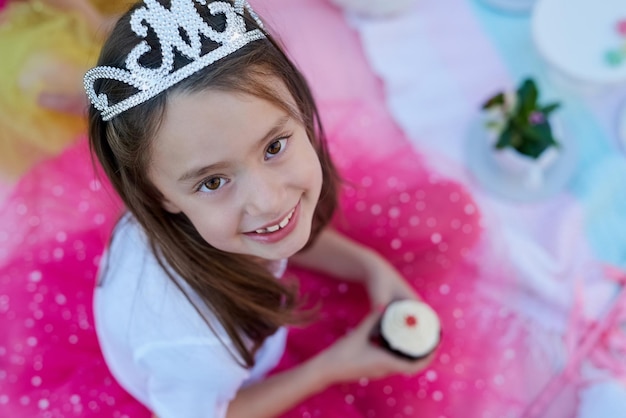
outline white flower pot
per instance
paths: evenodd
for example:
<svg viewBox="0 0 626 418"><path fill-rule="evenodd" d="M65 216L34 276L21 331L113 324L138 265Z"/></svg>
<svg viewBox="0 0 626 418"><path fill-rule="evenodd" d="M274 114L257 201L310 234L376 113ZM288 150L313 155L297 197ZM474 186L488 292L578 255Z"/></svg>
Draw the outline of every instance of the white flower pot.
<svg viewBox="0 0 626 418"><path fill-rule="evenodd" d="M529 190L535 190L541 188L545 182L545 176L549 169L558 159L560 148L554 147L549 147L536 159L520 153L511 147L507 147L502 149L496 149L497 135L492 132L486 131L486 135L488 140L487 144L492 150L492 157L500 169L509 173L514 176L518 177L523 185ZM563 135L563 131L560 123L558 119L553 117L550 121L552 130L558 143Z"/></svg>
<svg viewBox="0 0 626 418"><path fill-rule="evenodd" d="M470 127L466 144L466 163L469 170L481 186L497 195L517 201L524 202L530 202L549 197L563 189L575 171L577 160L577 153L576 144L568 138L560 119L553 116L550 120L555 137L560 146L548 148L536 159L525 156L510 148L499 150L494 147L497 140L497 134L485 128L485 116L482 112L473 122Z"/></svg>
<svg viewBox="0 0 626 418"><path fill-rule="evenodd" d="M507 170L515 175L520 177L524 185L529 189L538 189L544 184L546 171L550 166L556 162L558 155L558 150L554 147L550 147L543 152L539 158L535 159L519 153L511 148L500 150L495 150L493 155L498 164L503 170Z"/></svg>

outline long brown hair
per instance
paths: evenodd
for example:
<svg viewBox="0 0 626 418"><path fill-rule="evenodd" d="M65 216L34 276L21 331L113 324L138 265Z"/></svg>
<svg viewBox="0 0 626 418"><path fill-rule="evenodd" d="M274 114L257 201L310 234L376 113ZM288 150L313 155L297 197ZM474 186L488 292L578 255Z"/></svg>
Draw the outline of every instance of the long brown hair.
<svg viewBox="0 0 626 418"><path fill-rule="evenodd" d="M89 135L91 148L125 205L145 231L152 250L168 275L184 293L175 276L179 276L199 295L202 302L219 320L233 342L245 366L253 367L255 349L281 325L300 323L298 290L293 284L281 283L265 268L248 256L228 253L214 248L202 238L185 215L168 213L163 206L163 196L147 177L151 154L151 140L157 131L170 94L181 91L191 93L210 88L247 93L269 101L285 110L303 124L321 162L323 177L322 193L314 215L310 244L331 218L336 205L337 174L327 151L322 127L311 92L304 78L272 37L267 33L267 38L254 41L194 74L155 97L116 116L106 123L92 105L89 110ZM138 3L120 19L102 50L97 65L123 68L126 57L139 40L130 27L130 13L137 8ZM137 92L133 87L111 80L99 80L95 86L96 93L105 93L113 102L124 99ZM142 57L142 66L158 66L161 62L161 53L156 35L149 30L145 39L153 50ZM296 104L296 110L268 86L267 77L276 77L284 83ZM210 15L206 6L195 6L207 23L218 30L223 29L223 17ZM203 55L215 47L210 40L203 43ZM175 67L183 66L188 62L183 56L176 56ZM248 28L257 27L255 21L246 15ZM252 347L245 343L246 337L255 343ZM194 305L202 316L203 307Z"/></svg>

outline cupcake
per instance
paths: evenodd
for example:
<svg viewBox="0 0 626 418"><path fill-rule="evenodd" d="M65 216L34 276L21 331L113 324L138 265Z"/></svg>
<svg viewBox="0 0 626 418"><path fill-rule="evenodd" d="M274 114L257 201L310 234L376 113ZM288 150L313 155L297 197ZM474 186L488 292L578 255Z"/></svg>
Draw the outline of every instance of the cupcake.
<svg viewBox="0 0 626 418"><path fill-rule="evenodd" d="M383 313L376 334L376 339L380 346L401 357L412 360L417 360L427 356L438 346L441 336L441 328L438 316L430 306L417 300L398 300L389 304Z"/></svg>

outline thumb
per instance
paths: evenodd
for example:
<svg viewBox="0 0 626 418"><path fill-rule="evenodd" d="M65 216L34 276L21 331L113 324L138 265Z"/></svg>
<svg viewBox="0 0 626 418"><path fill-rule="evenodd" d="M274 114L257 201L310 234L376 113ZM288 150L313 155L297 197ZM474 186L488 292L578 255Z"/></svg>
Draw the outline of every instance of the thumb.
<svg viewBox="0 0 626 418"><path fill-rule="evenodd" d="M381 317L382 313L378 311L373 311L368 314L365 318L361 320L357 327L354 331L366 335L370 333L378 323Z"/></svg>

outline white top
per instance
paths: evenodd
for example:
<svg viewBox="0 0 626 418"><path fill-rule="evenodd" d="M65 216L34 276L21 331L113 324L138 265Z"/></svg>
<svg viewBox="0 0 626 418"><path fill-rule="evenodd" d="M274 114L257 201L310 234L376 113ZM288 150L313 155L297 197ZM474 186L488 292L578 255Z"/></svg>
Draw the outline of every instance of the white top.
<svg viewBox="0 0 626 418"><path fill-rule="evenodd" d="M117 226L108 253L103 256L99 284L95 291L94 308L96 330L104 357L111 372L125 389L160 418L224 417L229 403L240 387L259 379L277 364L284 350L286 331L283 327L268 339L257 353L255 367L250 370L241 367L229 352L236 353L234 346L224 330L213 316L209 314L215 333L211 330L181 292L165 273L150 250L146 238L138 224L130 217L126 215ZM284 270L286 259L278 270ZM220 340L226 343L228 350Z"/></svg>

